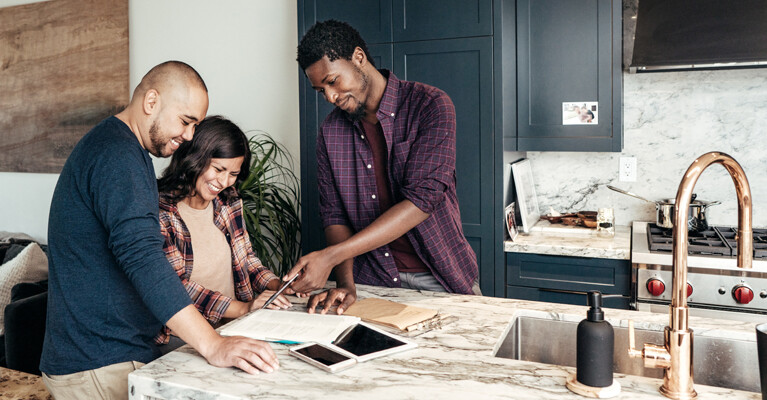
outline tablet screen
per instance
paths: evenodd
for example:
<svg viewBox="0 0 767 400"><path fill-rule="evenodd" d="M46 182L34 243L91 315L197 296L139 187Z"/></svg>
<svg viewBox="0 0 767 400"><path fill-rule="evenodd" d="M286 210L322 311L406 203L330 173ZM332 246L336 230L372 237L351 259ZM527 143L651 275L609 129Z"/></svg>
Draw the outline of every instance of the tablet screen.
<svg viewBox="0 0 767 400"><path fill-rule="evenodd" d="M357 356L361 356L406 345L406 343L372 329L362 324L358 324L345 335L333 344Z"/></svg>
<svg viewBox="0 0 767 400"><path fill-rule="evenodd" d="M349 359L349 357L347 357L323 346L315 344L295 350L294 351L319 362L325 365L330 366Z"/></svg>

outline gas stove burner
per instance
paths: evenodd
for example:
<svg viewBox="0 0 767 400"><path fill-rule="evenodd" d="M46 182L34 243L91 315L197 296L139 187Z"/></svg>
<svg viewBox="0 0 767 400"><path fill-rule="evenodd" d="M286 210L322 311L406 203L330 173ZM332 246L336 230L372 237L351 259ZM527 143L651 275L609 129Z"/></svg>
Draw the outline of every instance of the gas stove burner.
<svg viewBox="0 0 767 400"><path fill-rule="evenodd" d="M737 229L730 227L711 226L706 230L699 232L688 232L688 254L695 255L711 255L727 257L737 257ZM661 228L654 224L650 223L647 230L648 243L650 251L671 252L673 247L673 230ZM767 258L767 229L753 229L754 259Z"/></svg>

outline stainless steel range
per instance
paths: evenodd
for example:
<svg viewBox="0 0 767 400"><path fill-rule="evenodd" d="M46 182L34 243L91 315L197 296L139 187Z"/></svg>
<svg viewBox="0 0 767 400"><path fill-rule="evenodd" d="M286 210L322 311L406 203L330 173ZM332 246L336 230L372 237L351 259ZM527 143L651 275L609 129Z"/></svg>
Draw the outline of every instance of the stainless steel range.
<svg viewBox="0 0 767 400"><path fill-rule="evenodd" d="M754 255L753 268L749 270L737 268L737 246L735 240L736 229L728 227L710 227L709 230L697 233L689 232L688 249L687 300L691 315L756 322L767 322L767 229L754 229ZM672 276L672 242L671 231L662 229L649 222L634 222L632 232L632 302L638 310L668 313L668 305L671 300Z"/></svg>

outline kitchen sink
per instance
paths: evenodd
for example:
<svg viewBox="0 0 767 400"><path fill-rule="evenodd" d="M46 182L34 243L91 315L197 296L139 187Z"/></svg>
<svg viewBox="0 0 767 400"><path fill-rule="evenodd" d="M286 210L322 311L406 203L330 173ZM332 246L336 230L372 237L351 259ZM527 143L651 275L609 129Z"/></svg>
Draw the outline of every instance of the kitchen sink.
<svg viewBox="0 0 767 400"><path fill-rule="evenodd" d="M694 383L754 392L760 392L760 384L756 342L752 341L718 338L699 335L693 337L693 359ZM496 357L576 367L576 342L577 322L546 319L526 316L520 316L514 319L510 328L497 347ZM663 369L643 368L643 361L639 359L629 358L627 351L628 345L628 328L614 327L615 336L614 345L614 372L624 374L658 378L663 378ZM663 344L663 331L635 329L636 345L640 350L644 343Z"/></svg>

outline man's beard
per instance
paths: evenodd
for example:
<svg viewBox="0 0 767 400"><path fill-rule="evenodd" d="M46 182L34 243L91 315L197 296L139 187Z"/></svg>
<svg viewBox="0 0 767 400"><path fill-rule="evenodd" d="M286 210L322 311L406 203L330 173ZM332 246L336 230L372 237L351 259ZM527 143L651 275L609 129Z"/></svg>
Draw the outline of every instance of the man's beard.
<svg viewBox="0 0 767 400"><path fill-rule="evenodd" d="M158 123L154 120L149 130L150 144L150 148L146 148L151 154L157 157L167 157L171 154L165 154L162 152L167 142L163 143L159 130Z"/></svg>
<svg viewBox="0 0 767 400"><path fill-rule="evenodd" d="M358 106L354 111L350 112L346 112L349 118L354 121L360 120L365 117L366 113L366 101L358 102ZM354 65L355 68L360 77L362 85L361 84L360 92L364 93L367 88L369 81L368 77L358 66Z"/></svg>
<svg viewBox="0 0 767 400"><path fill-rule="evenodd" d="M360 102L355 110L351 112L346 112L348 116L351 120L356 121L360 120L365 117L366 113L366 103L362 102Z"/></svg>

